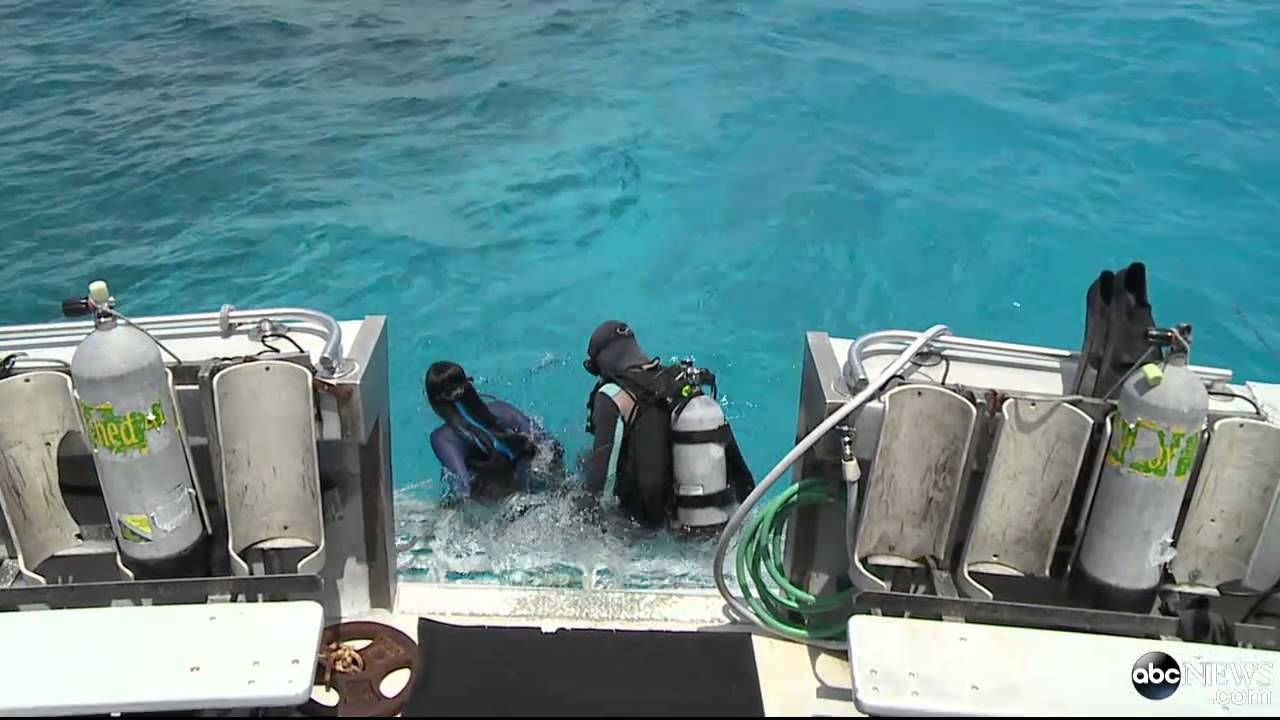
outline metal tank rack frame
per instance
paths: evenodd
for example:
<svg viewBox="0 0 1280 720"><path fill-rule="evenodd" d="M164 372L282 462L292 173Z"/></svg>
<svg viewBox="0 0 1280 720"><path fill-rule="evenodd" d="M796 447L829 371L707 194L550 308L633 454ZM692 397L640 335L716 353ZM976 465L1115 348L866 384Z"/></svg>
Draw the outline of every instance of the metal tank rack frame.
<svg viewBox="0 0 1280 720"><path fill-rule="evenodd" d="M1100 610L1072 595L1068 582L1109 438L1114 402L1067 393L1081 358L1073 351L944 335L883 393L845 418L841 427L849 432L862 475L848 507L814 506L799 509L789 525L784 569L791 580L816 596L854 589L853 607L816 620L838 620L838 614L901 616L1153 638L1179 636L1177 616ZM999 433L1010 421L1007 409L1011 403L1071 408L1060 432L1074 433L1083 454L1060 472L1071 500L1059 503L1042 532L1047 550L1017 570L998 566L1027 558L1026 532L996 536L1020 540L1008 555L977 557L972 551L980 534L975 521L996 463ZM810 331L804 340L797 437L804 437L836 411L897 357L921 333L894 329L847 339ZM1265 603L1267 592L1240 593L1165 583L1160 594L1179 603L1199 597L1229 620L1238 644L1271 649L1280 648L1280 630L1247 617ZM1263 414L1249 384L1233 384L1230 370L1191 365L1211 392L1209 426L1225 418L1256 418ZM811 447L792 467L792 482L821 478L841 484L841 433L833 430ZM1048 505L1033 494L1026 507L1014 505L1033 520L1020 521L1008 510L996 518L1032 526ZM944 484L931 461L947 457ZM968 573L973 566L987 571L977 582ZM902 413L907 395L918 411ZM1183 507L1190 503L1196 477L1194 473ZM887 407L897 401L899 410L891 419ZM949 488L938 497L923 497L941 487ZM912 490L911 484L929 485L930 491ZM946 507L930 511L935 500Z"/></svg>
<svg viewBox="0 0 1280 720"><path fill-rule="evenodd" d="M75 546L54 554L45 565L51 581L43 585L19 572L13 530L0 514L0 611L29 608L104 607L114 605L310 599L321 601L328 619L395 607L396 584L386 317L376 315L341 323L323 312L297 308L239 310L227 305L217 312L130 318L182 360L165 356L194 472L207 510L213 546L211 574L199 578L133 580L119 560L84 434L68 434L58 450L58 487L79 530ZM263 361L291 364L307 371L315 421L315 454L322 514L321 565L309 572L259 564L247 574L233 572L228 557L228 521L214 384L225 370ZM51 371L69 375L69 362L79 341L93 330L93 322L63 322L0 327L0 357L7 357L10 376ZM275 436L271 427L262 427L261 432Z"/></svg>

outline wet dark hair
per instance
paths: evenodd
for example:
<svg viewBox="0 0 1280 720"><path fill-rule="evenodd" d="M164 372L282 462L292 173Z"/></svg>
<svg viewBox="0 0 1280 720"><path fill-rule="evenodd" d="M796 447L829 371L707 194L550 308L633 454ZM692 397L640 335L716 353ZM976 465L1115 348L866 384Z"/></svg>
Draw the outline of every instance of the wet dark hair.
<svg viewBox="0 0 1280 720"><path fill-rule="evenodd" d="M476 446L486 455L491 456L499 452L489 435L498 439L518 456L524 451L528 441L522 434L510 432L499 423L475 388L472 380L459 364L449 361L437 361L429 367L424 377L424 388L429 403L436 414L456 432ZM459 413L458 405L473 419L487 430L490 435L479 431Z"/></svg>
<svg viewBox="0 0 1280 720"><path fill-rule="evenodd" d="M424 389L433 408L440 403L452 402L468 392L474 390L471 379L459 364L449 361L437 361L429 367L424 377Z"/></svg>

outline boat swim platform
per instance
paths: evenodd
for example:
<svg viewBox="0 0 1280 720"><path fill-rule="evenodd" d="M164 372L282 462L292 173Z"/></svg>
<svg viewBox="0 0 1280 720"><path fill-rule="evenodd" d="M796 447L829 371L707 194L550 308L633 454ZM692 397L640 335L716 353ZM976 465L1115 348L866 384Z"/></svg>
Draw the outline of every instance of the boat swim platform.
<svg viewBox="0 0 1280 720"><path fill-rule="evenodd" d="M170 603L174 635L192 618L209 622L225 613L259 619L240 627L231 638L249 645L270 634L261 624L280 602L298 602L275 641L303 655L318 644L323 627L372 619L417 639L424 620L469 629L526 628L545 636L574 631L629 631L746 637L761 702L766 715L855 716L865 711L898 714L1001 713L1046 714L1111 710L1124 715L1165 714L1171 705L1146 701L1130 687L1109 685L1090 696L1059 698L1065 705L1010 704L970 688L1000 688L1000 675L1018 671L1009 663L965 655L965 647L948 649L969 684L938 682L936 692L908 681L932 671L917 649L954 641L954 605L908 611L910 626L898 626L866 607L851 610L852 657L770 637L734 618L715 590L584 590L438 584L399 578L396 568L386 317L338 322L313 311L282 309L243 312L225 309L217 313L136 319L184 361L169 364L200 481L211 501L210 518L226 518L218 499L217 429L209 364L263 352L262 334L284 330L303 350L296 358L282 341L268 359L296 361L313 372L324 547L323 565L284 573L254 568L205 580L146 583L119 581L114 547L80 494L68 494L68 510L82 527L81 540L51 557L47 565L69 564L73 569L46 572L47 586L19 575L9 528L0 527L0 606L0 622L15 628L31 617L58 624L60 615L30 615L48 599L105 612L146 610L147 603ZM1179 659L1199 650L1178 639L1168 623L1151 623L1156 632L1136 637L1089 628L1088 617L1048 630L1024 615L982 620L980 614L959 620L973 632L973 647L1007 647L1001 628L1038 631L1020 636L1050 659L1059 638L1076 653L1112 654L1131 666L1138 650L1158 648ZM909 377L1052 395L1062 394L1074 360L1072 352L1037 347L1032 359L994 365L979 350L949 349L947 362L914 369ZM786 572L816 594L830 589L849 572L841 515L823 510L797 516L787 543ZM804 433L849 398L850 348L860 341L811 331L805 337L798 426ZM243 667L181 698L141 697L135 710L293 706L297 667L278 672L274 695L247 691ZM87 325L62 322L53 326L0 327L0 353L23 352L19 373L65 367ZM1252 413L1251 399L1274 421L1280 414L1280 386L1235 380L1227 370L1195 367L1219 388L1250 400L1212 397L1211 414L1219 418ZM56 653L39 662L8 655L0 677L57 677ZM865 371L873 375L888 365L901 342L888 340L865 346ZM93 487L93 475L82 475L85 450L68 447L62 454L73 460L60 482L82 490ZM111 703L80 705L48 695L36 715L115 710ZM796 479L829 461L834 432L805 455L792 471ZM1259 709L1198 703L1187 711L1247 715ZM69 653L90 653L80 639L55 635L46 642ZM155 649L155 662L185 649L176 645ZM195 651L220 652L213 637L196 643ZM1225 648L1233 659L1271 650ZM127 633L136 621L94 624ZM130 647L130 638L105 638L117 647ZM479 668L492 658L460 659ZM137 673L137 667L120 663L115 669ZM904 598L885 596L885 608ZM868 667L868 655L885 661ZM903 648L905 638L921 644Z"/></svg>
<svg viewBox="0 0 1280 720"><path fill-rule="evenodd" d="M367 619L390 624L416 638L419 618L470 627L528 627L547 633L565 630L593 630L671 632L747 632L747 628L731 618L721 597L713 590L596 590L461 586L405 581L400 584L396 612L371 613ZM765 716L852 717L863 716L853 702L849 662L842 654L815 650L804 645L754 633L750 639Z"/></svg>
<svg viewBox="0 0 1280 720"><path fill-rule="evenodd" d="M765 717L854 717L872 715L944 715L1061 716L1068 714L1168 717L1171 711L1194 715L1275 716L1280 697L1255 693L1252 702L1233 703L1213 689L1187 685L1170 701L1153 701L1137 694L1129 678L1134 661L1148 652L1165 652L1187 665L1199 661L1243 664L1274 662L1275 651L1187 643L1175 638L1147 639L1061 629L1029 629L1005 622L944 622L859 612L849 620L852 654L819 649L755 632L732 620L722 599L712 591L538 589L506 587L474 587L407 582L401 584L395 613L377 612L362 618L393 626L415 638L421 618L468 628L531 628L545 634L579 630L750 634L750 649Z"/></svg>

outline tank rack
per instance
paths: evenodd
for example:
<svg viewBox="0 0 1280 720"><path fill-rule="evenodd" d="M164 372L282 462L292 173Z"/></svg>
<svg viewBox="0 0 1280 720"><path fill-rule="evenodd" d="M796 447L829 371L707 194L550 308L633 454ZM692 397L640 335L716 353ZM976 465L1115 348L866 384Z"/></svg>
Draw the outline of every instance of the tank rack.
<svg viewBox="0 0 1280 720"><path fill-rule="evenodd" d="M318 311L294 308L239 310L225 305L219 312L128 319L162 345L173 406L208 533L205 569L134 574L120 554L98 476L71 371L72 355L95 328L93 321L0 327L0 435L0 454L11 467L0 472L0 612L47 608L103 608L115 606L311 600L322 604L327 618L393 608L396 591L386 320L380 316L340 322Z"/></svg>
<svg viewBox="0 0 1280 720"><path fill-rule="evenodd" d="M793 482L849 483L848 502L799 509L788 530L786 573L815 596L852 592L854 614L915 617L1151 638L1204 639L1203 620L1213 617L1218 641L1278 650L1280 635L1268 606L1280 584L1280 424L1245 384L1234 384L1229 370L1190 365L1210 395L1207 426L1187 457L1192 466L1175 531L1157 558L1164 577L1146 605L1126 606L1079 583L1079 552L1118 415L1115 401L1069 393L1080 355L1071 351L959 337L944 334L903 373L805 452L793 467ZM806 437L891 364L920 333L894 330L846 340L811 331L806 339L797 437ZM852 459L841 454L841 442L853 446ZM1252 492L1227 492L1232 487L1252 487ZM837 610L820 622L839 620Z"/></svg>

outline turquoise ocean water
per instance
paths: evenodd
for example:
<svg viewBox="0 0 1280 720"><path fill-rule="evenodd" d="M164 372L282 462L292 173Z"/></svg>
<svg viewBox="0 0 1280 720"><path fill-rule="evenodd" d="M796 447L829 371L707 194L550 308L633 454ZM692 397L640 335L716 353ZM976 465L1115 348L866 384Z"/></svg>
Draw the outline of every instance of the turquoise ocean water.
<svg viewBox="0 0 1280 720"><path fill-rule="evenodd" d="M434 359L456 359L490 391L541 417L574 454L585 447L584 402L592 380L580 366L590 330L604 318L628 320L650 353L693 357L718 373L726 408L758 478L793 442L803 333L815 328L843 335L945 322L961 334L1074 348L1081 340L1085 289L1099 270L1139 259L1149 263L1157 321L1194 323L1197 363L1231 366L1240 377L1280 380L1280 241L1280 10L1268 2L835 1L745 2L439 0L430 2L0 0L0 322L54 321L60 300L104 276L133 315L212 310L220 306L307 305L344 317L390 316L395 478L400 489L401 561L405 576L427 580L650 587L709 584L708 548L661 537L638 539L582 528L558 499L520 497L494 511L439 512L432 503L438 469L425 438L436 422L422 400L421 374Z"/></svg>

